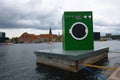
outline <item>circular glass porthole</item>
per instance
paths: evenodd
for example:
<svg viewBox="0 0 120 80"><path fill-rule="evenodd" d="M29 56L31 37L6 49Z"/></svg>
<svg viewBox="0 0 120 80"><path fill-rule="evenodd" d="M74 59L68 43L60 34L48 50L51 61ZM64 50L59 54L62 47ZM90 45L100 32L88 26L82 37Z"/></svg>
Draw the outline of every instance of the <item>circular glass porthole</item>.
<svg viewBox="0 0 120 80"><path fill-rule="evenodd" d="M86 39L86 37L88 34L88 29L86 25L84 23L80 22L77 22L72 25L70 30L69 31L73 38L77 40L83 40L85 37Z"/></svg>

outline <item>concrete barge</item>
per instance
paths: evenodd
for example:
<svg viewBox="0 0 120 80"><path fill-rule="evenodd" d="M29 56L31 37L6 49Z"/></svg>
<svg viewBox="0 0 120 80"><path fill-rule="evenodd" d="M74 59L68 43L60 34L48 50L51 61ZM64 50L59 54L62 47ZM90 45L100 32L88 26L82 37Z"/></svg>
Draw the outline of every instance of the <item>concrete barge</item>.
<svg viewBox="0 0 120 80"><path fill-rule="evenodd" d="M107 57L107 56L109 49L110 48L105 48L93 50L86 50L70 51L65 51L61 48L56 48L58 49L51 49L43 50L39 50L35 51L35 54L37 58L36 57L37 61L36 59L37 63L38 63L50 66L59 68L65 70L73 72L77 72L81 70L82 68L81 69L80 64L87 64L85 63L90 64L92 64L97 62L101 60L106 57Z"/></svg>

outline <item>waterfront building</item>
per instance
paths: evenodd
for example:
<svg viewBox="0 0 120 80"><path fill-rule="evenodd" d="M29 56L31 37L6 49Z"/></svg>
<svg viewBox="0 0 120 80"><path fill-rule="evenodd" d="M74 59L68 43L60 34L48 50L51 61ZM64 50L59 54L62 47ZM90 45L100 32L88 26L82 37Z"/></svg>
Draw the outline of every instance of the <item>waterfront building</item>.
<svg viewBox="0 0 120 80"><path fill-rule="evenodd" d="M40 41L40 37L36 35L27 33L26 31L25 33L24 33L18 38L18 42L23 43L32 43L39 42Z"/></svg>
<svg viewBox="0 0 120 80"><path fill-rule="evenodd" d="M100 38L100 32L94 32L94 40L100 40L101 36Z"/></svg>
<svg viewBox="0 0 120 80"><path fill-rule="evenodd" d="M52 31L50 26L49 33L47 34L39 34L41 35L30 34L26 32L21 35L18 39L18 42L23 43L33 43L46 42L52 42L50 41L54 42L57 41L61 41L62 36L57 36L56 34L52 34Z"/></svg>
<svg viewBox="0 0 120 80"><path fill-rule="evenodd" d="M7 41L8 40L10 39L7 37L6 38L5 32L0 32L0 43L3 43Z"/></svg>
<svg viewBox="0 0 120 80"><path fill-rule="evenodd" d="M112 34L111 33L107 33L106 36L107 40L112 40Z"/></svg>
<svg viewBox="0 0 120 80"><path fill-rule="evenodd" d="M48 42L51 41L55 42L57 39L57 35L56 34L52 34L52 31L50 26L49 33L50 34L42 34L38 35L40 36L42 40L44 40Z"/></svg>

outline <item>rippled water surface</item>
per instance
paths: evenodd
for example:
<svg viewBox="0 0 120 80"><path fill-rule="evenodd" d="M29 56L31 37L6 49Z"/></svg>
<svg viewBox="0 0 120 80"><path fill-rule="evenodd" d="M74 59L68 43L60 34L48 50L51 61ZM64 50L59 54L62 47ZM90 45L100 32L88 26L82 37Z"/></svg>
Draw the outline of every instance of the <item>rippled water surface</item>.
<svg viewBox="0 0 120 80"><path fill-rule="evenodd" d="M60 47L63 45L60 43L54 43L52 44L42 43L40 44L22 44L4 45L0 45L0 80L96 80L98 79L94 75L89 72L85 70L82 70L81 72L74 74L76 73L66 72L66 71L53 68L50 68L46 66L41 65L37 65L36 62L36 57L34 53L35 50L54 48ZM110 51L108 55L108 60L106 60L102 61L101 65L109 66L120 65L120 41L113 41L97 42L96 40L95 45L95 47L100 47L98 48L106 47L110 47ZM98 73L104 76L104 72L106 72L106 70L100 69L92 69L93 71Z"/></svg>

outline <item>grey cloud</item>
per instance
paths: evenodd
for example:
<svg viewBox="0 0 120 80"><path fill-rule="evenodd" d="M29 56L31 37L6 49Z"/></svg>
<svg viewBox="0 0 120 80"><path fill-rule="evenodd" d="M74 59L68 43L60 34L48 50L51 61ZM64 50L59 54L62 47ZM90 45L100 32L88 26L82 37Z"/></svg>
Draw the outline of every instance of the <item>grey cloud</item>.
<svg viewBox="0 0 120 80"><path fill-rule="evenodd" d="M115 27L119 27L120 25L120 23L119 22L115 23L117 22L112 22L112 23L108 21L109 22L102 20L94 20L94 25L97 26L102 26L111 27L111 26Z"/></svg>
<svg viewBox="0 0 120 80"><path fill-rule="evenodd" d="M4 2L0 1L0 28L4 29L7 28L30 28L41 29L45 30L50 28L48 27L52 27L54 29L61 29L60 26L61 28L60 24L54 24L56 23L60 23L59 20L56 19L56 15L58 14L53 13L54 11L45 12L47 11L45 9L43 13L43 11L35 10L33 6L36 6L38 2L35 2L32 0L29 2L25 5L24 4L24 8L23 6L18 6L16 5L12 6L8 4L10 3L2 3ZM38 3L42 3L42 0ZM38 10L39 8L41 6L38 6ZM55 12L58 10L54 9L56 10ZM24 9L25 8L27 9Z"/></svg>
<svg viewBox="0 0 120 80"><path fill-rule="evenodd" d="M49 29L49 27L52 27L52 29L61 29L62 24L61 23L62 14L64 10L72 10L68 7L73 3L74 3L73 8L73 9L77 10L77 9L79 10L83 8L83 10L95 10L96 14L94 15L98 15L99 12L104 13L100 16L111 15L106 17L108 17L112 19L111 16L112 16L116 18L116 19L120 18L119 16L118 18L118 9L115 15L112 15L114 14L109 12L111 12L111 8L110 11L104 8L102 4L101 3L100 9L95 7L100 3L105 1L99 1L101 2L96 1L96 5L94 5L91 3L90 3L93 7L89 6L92 8L87 8L81 3L78 2L82 2L81 1L78 0L77 3L79 3L78 5L77 7L74 2L68 0L64 1L65 0L58 0L58 2L54 2L57 0L30 0L27 2L23 2L28 0L17 0L20 2L16 2L16 0L13 2L6 2L9 1L13 1L13 0L0 0L0 28L2 29L25 28L31 28L45 30ZM116 28L114 29L119 30L120 23L112 23L103 19L94 19L94 24L95 28L97 26L103 27L101 26L111 27ZM107 0L105 4L104 2L104 6L107 2L107 5L109 5L109 0ZM79 6L79 5L83 5L84 6ZM92 0L93 2L96 0ZM87 3L85 2L83 2L83 3ZM110 7L112 5L111 3ZM114 0L112 1L114 2ZM116 1L118 0L115 0ZM88 2L89 4L89 1ZM65 2L67 3L64 3ZM101 10L103 11L100 11ZM107 12L104 12L105 11ZM105 13L107 14L104 14Z"/></svg>

